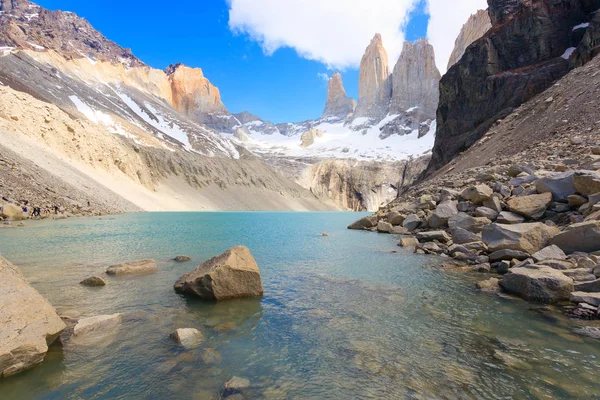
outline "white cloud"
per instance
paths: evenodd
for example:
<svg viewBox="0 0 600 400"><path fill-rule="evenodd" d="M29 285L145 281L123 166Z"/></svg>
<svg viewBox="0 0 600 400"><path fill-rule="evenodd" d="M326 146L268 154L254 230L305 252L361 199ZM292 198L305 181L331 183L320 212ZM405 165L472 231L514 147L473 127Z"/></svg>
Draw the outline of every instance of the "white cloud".
<svg viewBox="0 0 600 400"><path fill-rule="evenodd" d="M266 54L271 54L281 47L291 47L301 56L308 59L319 61L331 68L341 69L357 67L364 52L375 33L381 33L392 67L399 55L404 41L403 27L409 13L419 0L228 0L230 8L229 13L229 26L232 31L249 35L253 39L260 43Z"/></svg>
<svg viewBox="0 0 600 400"><path fill-rule="evenodd" d="M455 41L458 36L463 25L468 19L470 15L475 13L480 9L487 9L487 0L457 0L453 1L445 0L427 0L430 17L427 34L429 40L435 49L436 55L436 63L440 72L444 73L454 47Z"/></svg>
<svg viewBox="0 0 600 400"><path fill-rule="evenodd" d="M317 77L326 83L330 82L329 81L329 75L325 73L317 73Z"/></svg>

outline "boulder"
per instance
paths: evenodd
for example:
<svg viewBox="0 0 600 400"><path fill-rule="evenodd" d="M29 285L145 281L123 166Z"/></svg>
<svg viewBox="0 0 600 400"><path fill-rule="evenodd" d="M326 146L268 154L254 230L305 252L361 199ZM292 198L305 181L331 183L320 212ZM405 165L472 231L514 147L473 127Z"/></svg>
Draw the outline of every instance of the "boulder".
<svg viewBox="0 0 600 400"><path fill-rule="evenodd" d="M455 227L450 230L450 232L452 239L455 244L463 244L481 241L481 236L471 232L459 227Z"/></svg>
<svg viewBox="0 0 600 400"><path fill-rule="evenodd" d="M538 219L542 217L550 204L552 203L552 194L548 193L541 194L511 198L508 202L508 206L510 211L532 219Z"/></svg>
<svg viewBox="0 0 600 400"><path fill-rule="evenodd" d="M570 296L570 301L576 303L584 303L592 305L600 308L600 293L577 292L573 292Z"/></svg>
<svg viewBox="0 0 600 400"><path fill-rule="evenodd" d="M475 272L485 273L489 273L491 270L491 265L488 263L483 263L472 266L472 270Z"/></svg>
<svg viewBox="0 0 600 400"><path fill-rule="evenodd" d="M496 212L496 217L503 210L501 201L496 196L492 196L491 199L487 200L483 202L483 206Z"/></svg>
<svg viewBox="0 0 600 400"><path fill-rule="evenodd" d="M568 254L579 252L593 253L600 250L600 221L590 221L571 225L561 233L558 234L550 239L549 243L557 246Z"/></svg>
<svg viewBox="0 0 600 400"><path fill-rule="evenodd" d="M250 381L247 379L238 377L234 377L229 380L229 381L225 383L225 389L227 390L234 391L238 391L249 388L250 386Z"/></svg>
<svg viewBox="0 0 600 400"><path fill-rule="evenodd" d="M402 238L399 243L398 246L403 247L414 247L418 245L420 243L419 242L416 238L412 237L404 237L406 238Z"/></svg>
<svg viewBox="0 0 600 400"><path fill-rule="evenodd" d="M523 217L518 214L512 212L504 211L500 213L499 212L498 218L497 216L496 222L502 224L519 224L524 222L525 220Z"/></svg>
<svg viewBox="0 0 600 400"><path fill-rule="evenodd" d="M191 257L183 255L179 255L174 258L174 261L179 262L184 262L191 261Z"/></svg>
<svg viewBox="0 0 600 400"><path fill-rule="evenodd" d="M585 196L588 196L600 193L600 177L597 172L587 171L576 171L573 176L574 180L574 184L577 192Z"/></svg>
<svg viewBox="0 0 600 400"><path fill-rule="evenodd" d="M511 269L509 273L504 276L499 285L507 292L515 294L527 300L537 301L547 303L552 303L569 298L574 288L572 279L566 276L557 270L547 267L542 267L537 269L523 268L515 268Z"/></svg>
<svg viewBox="0 0 600 400"><path fill-rule="evenodd" d="M437 241L445 243L450 241L451 237L444 231L429 231L427 232L422 232L417 234L416 237L420 242L426 242Z"/></svg>
<svg viewBox="0 0 600 400"><path fill-rule="evenodd" d="M93 276L88 278L87 278L80 282L81 285L91 287L99 287L104 286L106 285L106 281L101 277L97 276Z"/></svg>
<svg viewBox="0 0 600 400"><path fill-rule="evenodd" d="M478 207L475 211L474 216L477 217L483 217L493 221L497 218L499 213L496 211L490 208L484 207Z"/></svg>
<svg viewBox="0 0 600 400"><path fill-rule="evenodd" d="M80 319L74 327L73 330L73 336L79 336L86 335L92 333L104 333L106 330L117 327L121 322L121 314L114 314L112 315L102 315L85 318Z"/></svg>
<svg viewBox="0 0 600 400"><path fill-rule="evenodd" d="M532 254L537 252L547 246L549 239L560 232L558 228L549 226L542 223L525 223L512 225L493 224L486 226L482 233L483 242L488 246L491 252L505 249L516 250Z"/></svg>
<svg viewBox="0 0 600 400"><path fill-rule="evenodd" d="M362 218L348 226L348 229L353 230L367 230L373 228L377 225L377 217L373 215Z"/></svg>
<svg viewBox="0 0 600 400"><path fill-rule="evenodd" d="M573 268L574 266L570 261L564 260L545 259L536 263L539 265L546 266L559 270L568 270Z"/></svg>
<svg viewBox="0 0 600 400"><path fill-rule="evenodd" d="M595 280L577 283L575 283L574 288L575 291L582 292L600 293L600 279L595 279Z"/></svg>
<svg viewBox="0 0 600 400"><path fill-rule="evenodd" d="M567 256L565 254L558 246L554 245L550 245L537 252L532 255L532 257L536 262L540 262L547 259L560 260L566 260Z"/></svg>
<svg viewBox="0 0 600 400"><path fill-rule="evenodd" d="M588 201L585 197L578 195L569 195L567 199L569 205L573 207L580 207L588 202Z"/></svg>
<svg viewBox="0 0 600 400"><path fill-rule="evenodd" d="M459 213L449 219L448 223L451 230L458 228L461 228L470 232L477 233L481 232L485 226L489 225L492 221L486 218L478 217L480 218L472 217L463 213Z"/></svg>
<svg viewBox="0 0 600 400"><path fill-rule="evenodd" d="M493 191L489 186L485 185L478 185L476 186L472 186L466 189L461 193L461 197L466 200L470 201L477 205L481 205L484 201L488 200L492 197Z"/></svg>
<svg viewBox="0 0 600 400"><path fill-rule="evenodd" d="M508 249L499 250L494 252L489 255L490 261L493 262L505 260L511 260L515 259L520 261L525 260L529 258L529 254L521 251Z"/></svg>
<svg viewBox="0 0 600 400"><path fill-rule="evenodd" d="M156 272L158 270L157 266L156 261L151 259L141 260L128 262L120 264L112 265L107 269L106 273L110 275L118 275L141 274L147 274Z"/></svg>
<svg viewBox="0 0 600 400"><path fill-rule="evenodd" d="M483 292L494 293L500 292L501 288L499 284L499 279L495 278L490 278L490 279L478 282L476 284L477 289L478 289Z"/></svg>
<svg viewBox="0 0 600 400"><path fill-rule="evenodd" d="M391 234L400 235L409 235L410 233L407 229L401 226L394 226L391 232Z"/></svg>
<svg viewBox="0 0 600 400"><path fill-rule="evenodd" d="M7 219L14 220L21 220L25 219L23 215L23 209L19 206L13 204L7 203L5 203L2 208L2 212L0 214L2 217Z"/></svg>
<svg viewBox="0 0 600 400"><path fill-rule="evenodd" d="M549 176L539 179L535 182L535 186L538 193L550 193L554 201L566 201L569 197L577 192L574 182L574 173L573 171Z"/></svg>
<svg viewBox="0 0 600 400"><path fill-rule="evenodd" d="M388 222L383 221L379 221L377 225L377 231L380 233L386 233L388 234L392 232L393 228L392 224L391 224Z"/></svg>
<svg viewBox="0 0 600 400"><path fill-rule="evenodd" d="M448 219L457 214L458 214L457 203L454 201L447 201L438 205L429 217L428 221L430 228L436 229L448 226Z"/></svg>
<svg viewBox="0 0 600 400"><path fill-rule="evenodd" d="M403 227L407 229L410 233L411 232L415 230L420 226L422 222L420 218L415 214L411 214L406 217L406 218L403 224Z"/></svg>
<svg viewBox="0 0 600 400"><path fill-rule="evenodd" d="M398 226L402 225L406 217L406 216L399 213L395 211L391 211L393 212L388 213L386 218L388 222L394 226Z"/></svg>
<svg viewBox="0 0 600 400"><path fill-rule="evenodd" d="M496 267L497 272L500 274L505 274L509 272L511 267L511 262L507 261L508 260L504 260L500 262L499 262L497 266Z"/></svg>
<svg viewBox="0 0 600 400"><path fill-rule="evenodd" d="M45 299L27 282L19 269L0 256L0 377L8 377L34 367L43 361L50 345L57 339L66 326L50 303Z"/></svg>
<svg viewBox="0 0 600 400"><path fill-rule="evenodd" d="M259 269L249 249L240 245L230 249L224 253L209 260L200 265L193 271L185 274L175 283L174 288L177 293L194 295L206 300L221 300L233 298L263 296L263 287Z"/></svg>
<svg viewBox="0 0 600 400"><path fill-rule="evenodd" d="M194 347L198 345L202 342L203 336L201 332L194 328L180 328L170 334L170 338L174 340L178 344L187 348Z"/></svg>

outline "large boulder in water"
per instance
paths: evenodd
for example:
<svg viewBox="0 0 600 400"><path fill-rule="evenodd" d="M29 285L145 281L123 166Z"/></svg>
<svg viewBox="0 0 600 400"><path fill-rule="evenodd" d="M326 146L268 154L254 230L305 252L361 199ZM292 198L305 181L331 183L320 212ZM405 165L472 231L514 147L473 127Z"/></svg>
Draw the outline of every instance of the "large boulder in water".
<svg viewBox="0 0 600 400"><path fill-rule="evenodd" d="M489 247L489 251L493 252L506 249L522 251L531 254L535 253L546 247L549 239L560 232L558 228L549 226L542 223L526 223L522 224L507 225L497 224L490 224L483 229L482 236L483 242Z"/></svg>
<svg viewBox="0 0 600 400"><path fill-rule="evenodd" d="M156 261L151 259L141 260L128 262L111 266L107 269L106 273L110 275L120 275L143 274L155 273L158 270Z"/></svg>
<svg viewBox="0 0 600 400"><path fill-rule="evenodd" d="M33 287L28 284L18 268L0 256L0 377L7 377L31 368L42 362L48 350L48 346L55 341L66 326L48 301L41 296Z"/></svg>
<svg viewBox="0 0 600 400"><path fill-rule="evenodd" d="M516 294L527 300L538 301L548 303L552 303L563 300L569 299L570 296L574 289L573 280L559 271L549 267L541 267L536 269L524 268L512 268L508 274L504 276L500 283L503 289L510 293Z"/></svg>
<svg viewBox="0 0 600 400"><path fill-rule="evenodd" d="M348 229L353 230L365 230L373 228L376 226L378 221L376 216L370 216L362 218L348 226Z"/></svg>
<svg viewBox="0 0 600 400"><path fill-rule="evenodd" d="M224 253L205 262L199 266L193 271L185 274L175 283L174 288L178 293L194 295L206 300L221 300L234 298L263 296L263 288L259 268L248 248L240 246L229 249Z"/></svg>

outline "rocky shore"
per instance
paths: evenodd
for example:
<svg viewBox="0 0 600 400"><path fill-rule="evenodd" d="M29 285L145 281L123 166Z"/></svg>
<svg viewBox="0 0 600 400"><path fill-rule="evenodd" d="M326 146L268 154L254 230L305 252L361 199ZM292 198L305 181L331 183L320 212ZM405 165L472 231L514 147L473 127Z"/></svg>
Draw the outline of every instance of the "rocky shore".
<svg viewBox="0 0 600 400"><path fill-rule="evenodd" d="M572 137L546 147L547 161L532 161L543 157L534 158L525 156L492 161L485 166L466 170L427 181L412 187L396 200L373 215L355 222L349 228L404 235L398 246L413 247L416 253L438 255L446 260L441 267L463 270L469 274L489 273L498 275L478 283L477 287L484 292L507 293L530 301L563 305L566 315L580 319L600 319L600 173L600 148L594 147L593 138ZM600 329L591 327L580 332L591 337L600 338Z"/></svg>

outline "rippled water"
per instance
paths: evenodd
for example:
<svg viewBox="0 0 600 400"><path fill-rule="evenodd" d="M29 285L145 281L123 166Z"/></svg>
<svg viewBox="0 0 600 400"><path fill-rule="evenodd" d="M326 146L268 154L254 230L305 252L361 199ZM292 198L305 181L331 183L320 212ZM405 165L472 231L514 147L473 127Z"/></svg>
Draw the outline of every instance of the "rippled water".
<svg viewBox="0 0 600 400"><path fill-rule="evenodd" d="M346 226L361 215L344 213L176 213L172 214L134 214L110 217L31 223L25 228L0 231L0 252L22 268L29 281L63 313L69 316L124 313L122 327L96 342L52 346L44 364L21 375L0 381L0 399L94 399L98 398L209 399L220 395L224 383L233 376L250 379L251 387L243 393L246 399L413 399L600 398L600 343L571 334L576 324L549 308L478 293L473 288L473 280L485 277L444 272L430 266L438 260L415 255L397 247L393 236L345 230ZM261 269L266 294L262 299L236 300L214 304L185 299L174 293L171 285L185 272L214 255L239 244L249 246ZM79 280L103 272L110 263L150 257L159 260L159 273L137 277L110 277L106 288L81 288ZM169 333L180 327L198 327L206 339L201 347L187 351L170 342ZM168 259L180 254L191 255L194 261L177 265Z"/></svg>

